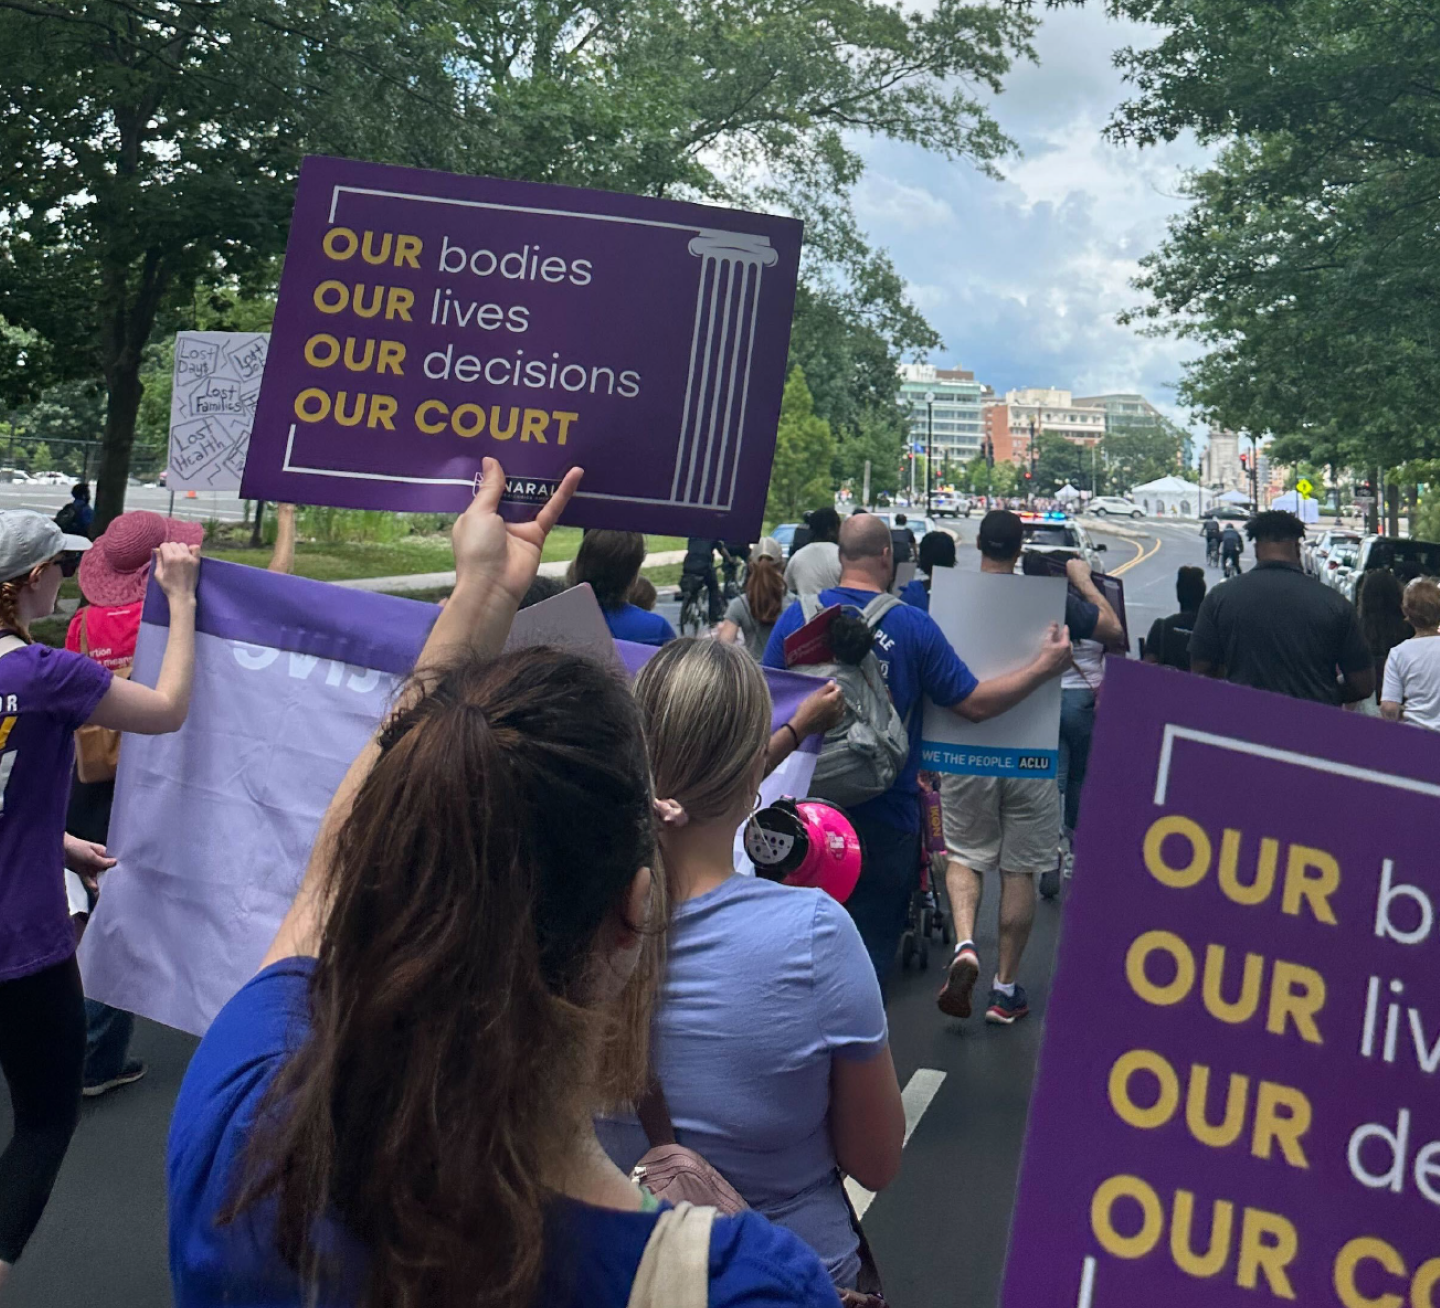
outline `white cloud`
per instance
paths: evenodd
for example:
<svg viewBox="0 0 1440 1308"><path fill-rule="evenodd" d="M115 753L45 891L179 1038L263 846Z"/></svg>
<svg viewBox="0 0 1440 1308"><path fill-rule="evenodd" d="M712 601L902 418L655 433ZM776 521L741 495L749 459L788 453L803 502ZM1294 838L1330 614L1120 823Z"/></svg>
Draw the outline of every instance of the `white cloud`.
<svg viewBox="0 0 1440 1308"><path fill-rule="evenodd" d="M1184 170L1203 165L1208 157L1191 139L1147 150L1110 145L1102 136L1103 126L1126 92L1112 55L1121 45L1150 43L1154 34L1136 25L1113 22L1090 6L1049 13L1036 40L1040 64L1016 67L992 108L1003 128L1019 142L1025 156L1003 164L1004 180L996 183L964 165L950 165L915 147L873 142L862 146L871 170L856 196L857 210L874 240L888 247L917 304L945 339L946 348L934 361L969 368L1000 391L1023 385L1057 385L1082 394L1137 389L1176 419L1189 420L1174 404L1174 388L1191 347L1172 340L1145 338L1116 322L1116 314L1140 300L1130 284L1142 256L1163 240L1167 219L1183 207L1177 191Z"/></svg>
<svg viewBox="0 0 1440 1308"><path fill-rule="evenodd" d="M892 226L907 231L955 226L956 216L950 204L919 185L909 185L877 172L869 172L862 179L855 192L855 209L862 222Z"/></svg>

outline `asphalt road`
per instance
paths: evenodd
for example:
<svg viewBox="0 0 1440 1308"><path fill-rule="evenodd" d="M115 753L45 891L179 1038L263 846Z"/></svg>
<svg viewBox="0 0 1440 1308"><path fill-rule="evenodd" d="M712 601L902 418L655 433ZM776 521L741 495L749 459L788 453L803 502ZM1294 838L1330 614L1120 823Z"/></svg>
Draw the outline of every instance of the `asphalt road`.
<svg viewBox="0 0 1440 1308"><path fill-rule="evenodd" d="M127 489L126 510L146 509L186 520L238 522L244 518L244 502L232 495L198 491L192 500L182 492L176 494L172 510L169 492L159 487L132 485ZM51 516L70 500L70 485L15 484L0 484L0 509L23 508L37 509Z"/></svg>
<svg viewBox="0 0 1440 1308"><path fill-rule="evenodd" d="M936 942L928 971L897 972L890 1003L892 1047L902 1086L911 1085L913 1128L899 1179L865 1211L865 1225L896 1308L996 1308L1032 1078L1046 1018L1054 956L1064 910L1064 897L1041 905L1021 978L1031 996L1033 1016L1013 1029L993 1028L976 1019L963 1023L941 1016L932 1003L946 951ZM148 1078L83 1107L82 1120L42 1224L7 1288L5 1308L154 1308L171 1303L166 1265L164 1154L170 1109L195 1041L142 1020L133 1050L151 1066ZM1138 524L1135 535L1098 534L1107 545L1108 570L1124 578L1132 633L1138 639L1154 619L1174 610L1174 570L1183 563L1203 563L1203 548L1193 523ZM983 908L978 940L983 966L994 967L996 906L993 894ZM958 521L962 566L972 566L975 521ZM9 1134L8 1098L0 1092L0 1139Z"/></svg>

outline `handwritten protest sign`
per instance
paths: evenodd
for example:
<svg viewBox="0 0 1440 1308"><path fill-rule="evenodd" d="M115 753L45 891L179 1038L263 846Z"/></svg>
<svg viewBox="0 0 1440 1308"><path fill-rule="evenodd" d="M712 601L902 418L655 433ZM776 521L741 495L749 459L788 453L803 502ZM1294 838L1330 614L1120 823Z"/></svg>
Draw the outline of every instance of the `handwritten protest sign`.
<svg viewBox="0 0 1440 1308"><path fill-rule="evenodd" d="M120 862L110 874L81 945L81 967L90 996L197 1035L257 968L299 884L321 816L351 761L369 739L416 658L439 610L431 605L207 559L202 565L197 601L196 670L190 711L183 729L167 736L127 736L118 775L109 846ZM545 642L634 670L655 650L612 642L591 591L582 586L518 614L507 649ZM153 686L164 654L169 611L152 580L136 651L134 679ZM768 670L777 726L792 716L815 680ZM805 793L816 755L798 750L788 762L789 793Z"/></svg>
<svg viewBox="0 0 1440 1308"><path fill-rule="evenodd" d="M237 491L240 487L269 343L269 333L180 332L175 339L167 486L173 490Z"/></svg>
<svg viewBox="0 0 1440 1308"><path fill-rule="evenodd" d="M1011 576L966 572L953 568L936 568L932 574L930 613L957 652L980 680L1012 671L1032 661L1050 624L1063 621L1066 583L1062 578ZM930 771L992 776L1056 777L1061 691L1058 677L1045 683L1014 708L985 722L969 723L947 708L925 701L922 743L922 767Z"/></svg>
<svg viewBox="0 0 1440 1308"><path fill-rule="evenodd" d="M1434 845L1440 826L1440 735L1132 663L1110 660L1092 760L1062 946L1047 1019L1005 1281L1004 1307L1124 1308L1296 1303L1312 1308L1429 1308L1440 1300L1440 966L1440 875Z"/></svg>
<svg viewBox="0 0 1440 1308"><path fill-rule="evenodd" d="M584 487L567 513L567 522L750 540L760 531L779 413L800 249L800 224L792 219L617 194L468 177L314 157L302 166L266 375L243 490L245 496L366 508L454 511L468 504L484 455L501 457L510 480L505 512L514 519L532 517L570 466L586 468Z"/></svg>

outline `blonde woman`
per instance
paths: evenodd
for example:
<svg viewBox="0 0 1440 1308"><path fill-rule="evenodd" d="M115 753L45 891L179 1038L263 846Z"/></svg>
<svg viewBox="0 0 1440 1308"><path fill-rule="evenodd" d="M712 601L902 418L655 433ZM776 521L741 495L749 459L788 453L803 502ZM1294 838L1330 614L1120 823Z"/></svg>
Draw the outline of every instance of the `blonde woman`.
<svg viewBox="0 0 1440 1308"><path fill-rule="evenodd" d="M1402 720L1434 730L1440 730L1440 638L1440 584L1430 578L1410 582L1403 595L1403 611L1406 620L1414 630L1414 637L1391 649L1385 665L1381 704L1382 715L1389 720Z"/></svg>
<svg viewBox="0 0 1440 1308"><path fill-rule="evenodd" d="M732 860L733 835L754 807L759 780L795 743L828 723L832 691L821 691L772 736L772 703L762 672L742 647L718 641L681 639L658 653L636 682L660 817L661 862L673 905L666 970L653 1030L653 1062L680 1142L703 1154L754 1208L795 1233L816 1251L838 1287L853 1287L859 1268L858 1248L836 1167L874 1191L888 1185L898 1170L905 1122L880 991L860 935L843 907L819 891L794 888L735 873ZM649 1147L634 1117L601 1123L601 1140L615 1162L629 1170Z"/></svg>

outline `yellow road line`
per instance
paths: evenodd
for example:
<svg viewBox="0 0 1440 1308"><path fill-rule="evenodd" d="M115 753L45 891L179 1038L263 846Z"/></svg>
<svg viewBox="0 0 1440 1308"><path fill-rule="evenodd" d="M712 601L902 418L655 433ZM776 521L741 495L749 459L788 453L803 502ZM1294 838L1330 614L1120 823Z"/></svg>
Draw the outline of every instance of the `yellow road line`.
<svg viewBox="0 0 1440 1308"><path fill-rule="evenodd" d="M1159 551L1163 543L1162 539L1157 535L1154 540L1153 546L1147 550L1141 545L1135 542L1126 542L1133 545L1137 552L1135 557L1110 572L1110 576L1121 576L1134 567L1152 557Z"/></svg>

